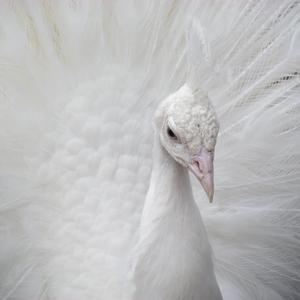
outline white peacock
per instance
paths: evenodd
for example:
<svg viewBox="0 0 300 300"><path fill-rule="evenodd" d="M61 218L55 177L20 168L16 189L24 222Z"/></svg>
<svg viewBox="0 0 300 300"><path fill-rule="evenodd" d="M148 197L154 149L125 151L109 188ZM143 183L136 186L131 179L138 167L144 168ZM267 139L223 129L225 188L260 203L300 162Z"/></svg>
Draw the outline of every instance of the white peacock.
<svg viewBox="0 0 300 300"><path fill-rule="evenodd" d="M54 1L25 1L0 1L0 293L0 298L7 300L133 300L252 299L293 300L300 298L299 216L300 174L300 111L299 0L190 1L122 0L112 1L76 0Z"/></svg>

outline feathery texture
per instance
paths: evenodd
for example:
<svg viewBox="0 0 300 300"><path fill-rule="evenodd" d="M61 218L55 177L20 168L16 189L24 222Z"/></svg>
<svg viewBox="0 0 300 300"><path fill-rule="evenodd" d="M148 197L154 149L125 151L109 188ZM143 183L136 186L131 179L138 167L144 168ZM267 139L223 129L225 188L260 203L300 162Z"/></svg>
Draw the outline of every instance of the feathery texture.
<svg viewBox="0 0 300 300"><path fill-rule="evenodd" d="M300 295L300 243L299 239L300 185L300 103L300 64L299 1L168 1L25 1L1 1L0 6L0 142L0 240L0 298L5 299L106 299L130 299L133 288L130 277L130 250L134 244L152 167L152 115L160 101L180 87L196 69L197 80L209 95L217 111L221 125L215 159L215 175L216 197L213 205L208 204L198 185L194 184L194 191L213 248L217 275L225 299L298 299ZM200 31L186 38L186 32L193 22Z"/></svg>

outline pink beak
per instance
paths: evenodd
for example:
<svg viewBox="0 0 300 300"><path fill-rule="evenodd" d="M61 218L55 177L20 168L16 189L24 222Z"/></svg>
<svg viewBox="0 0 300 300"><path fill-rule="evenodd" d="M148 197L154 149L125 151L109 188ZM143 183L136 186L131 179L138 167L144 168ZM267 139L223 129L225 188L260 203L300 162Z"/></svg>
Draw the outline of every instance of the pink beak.
<svg viewBox="0 0 300 300"><path fill-rule="evenodd" d="M191 171L197 178L200 182L207 195L211 204L212 200L213 202L214 188L214 184L213 163L213 154L209 152L205 149L203 148L199 153L193 157L192 161L189 165L189 168Z"/></svg>

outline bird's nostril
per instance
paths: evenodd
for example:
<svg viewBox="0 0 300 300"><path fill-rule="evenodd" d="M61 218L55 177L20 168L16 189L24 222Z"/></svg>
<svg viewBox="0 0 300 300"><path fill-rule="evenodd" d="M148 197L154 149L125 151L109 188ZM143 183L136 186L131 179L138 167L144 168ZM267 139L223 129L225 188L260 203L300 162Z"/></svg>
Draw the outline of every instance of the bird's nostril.
<svg viewBox="0 0 300 300"><path fill-rule="evenodd" d="M200 172L203 172L203 166L201 162L202 161L196 160L195 159L195 163L197 167Z"/></svg>

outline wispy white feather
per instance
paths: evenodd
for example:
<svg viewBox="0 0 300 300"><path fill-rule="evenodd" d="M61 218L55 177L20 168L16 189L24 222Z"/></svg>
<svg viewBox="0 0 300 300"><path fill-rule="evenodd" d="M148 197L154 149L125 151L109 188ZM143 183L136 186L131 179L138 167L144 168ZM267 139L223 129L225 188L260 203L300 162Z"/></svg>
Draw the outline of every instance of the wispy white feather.
<svg viewBox="0 0 300 300"><path fill-rule="evenodd" d="M299 1L133 1L1 1L0 6L0 140L1 190L0 217L0 296L5 299L126 299L131 293L129 254L134 243L151 171L152 130L151 125L154 110L160 101L183 84L188 75L187 52L186 32L191 23L200 24L199 35L193 38L195 50L189 59L205 82L205 90L210 96L219 115L221 128L215 158L216 200L209 206L196 184L194 191L213 248L218 277L225 299L296 299L300 298L299 215L300 176L299 99ZM207 72L207 64L199 64L207 59L196 55L198 46L201 53L207 53L213 64L213 72Z"/></svg>

